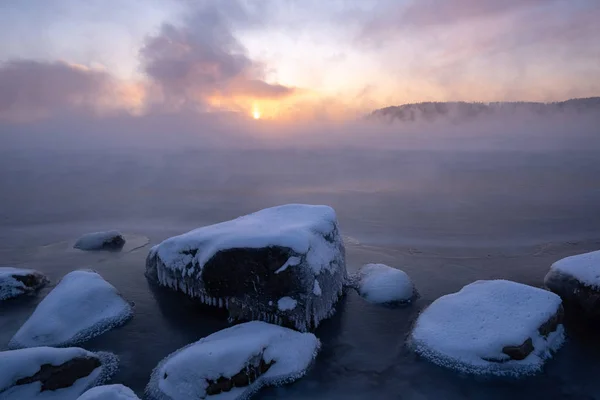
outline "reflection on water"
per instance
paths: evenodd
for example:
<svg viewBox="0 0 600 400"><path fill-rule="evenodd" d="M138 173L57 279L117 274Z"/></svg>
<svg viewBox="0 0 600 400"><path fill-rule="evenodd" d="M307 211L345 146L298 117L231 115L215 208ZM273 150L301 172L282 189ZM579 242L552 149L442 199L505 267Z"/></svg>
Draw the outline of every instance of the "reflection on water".
<svg viewBox="0 0 600 400"><path fill-rule="evenodd" d="M336 315L316 330L323 343L322 352L307 376L293 385L263 390L256 398L398 399L545 398L595 399L600 391L600 344L586 339L594 335L571 326L572 338L539 376L520 381L479 379L457 375L419 359L404 347L404 340L419 311L440 296L452 292L477 279L505 278L539 286L551 262L568 255L600 248L600 161L592 154L393 152L280 152L136 154L81 154L7 155L0 158L0 179L3 189L0 199L0 264L23 266L42 270L56 283L63 275L76 268L93 268L119 289L128 300L135 302L135 316L128 324L85 343L86 349L114 351L123 363L116 379L141 394L153 367L168 353L229 325L221 311L207 309L181 295L151 286L144 277L144 262L149 247L167 237L276 204L298 202L330 204L336 209L345 238L349 272L370 261L402 267L413 279L422 297L411 307L392 309L367 303L352 291L343 298ZM0 349L4 347L52 286L33 297L0 304ZM83 233L111 229L126 231L127 246L120 252L85 252L72 249L72 242Z"/></svg>

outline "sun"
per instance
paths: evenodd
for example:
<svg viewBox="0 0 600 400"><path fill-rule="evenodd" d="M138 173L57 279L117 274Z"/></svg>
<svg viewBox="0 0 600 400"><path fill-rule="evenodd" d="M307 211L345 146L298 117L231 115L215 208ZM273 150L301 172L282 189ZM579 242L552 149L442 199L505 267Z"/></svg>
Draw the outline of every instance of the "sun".
<svg viewBox="0 0 600 400"><path fill-rule="evenodd" d="M254 109L252 114L253 118L257 120L261 118L261 115L260 110L259 110L256 108Z"/></svg>

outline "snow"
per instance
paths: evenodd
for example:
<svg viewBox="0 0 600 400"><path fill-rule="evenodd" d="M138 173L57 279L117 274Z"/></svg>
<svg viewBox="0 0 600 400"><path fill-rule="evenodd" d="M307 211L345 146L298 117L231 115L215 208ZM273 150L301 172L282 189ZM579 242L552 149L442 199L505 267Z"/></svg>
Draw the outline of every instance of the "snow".
<svg viewBox="0 0 600 400"><path fill-rule="evenodd" d="M546 359L550 358L553 352L561 346L564 340L564 330L562 325L545 337L539 333L538 328L554 316L561 305L560 297L548 291L518 283L503 280L477 281L464 287L459 292L440 297L421 313L409 338L409 343L417 353L437 364L469 373L518 376L538 372ZM522 360L511 359L501 351L506 346L519 346L529 338L533 341L534 351Z"/></svg>
<svg viewBox="0 0 600 400"><path fill-rule="evenodd" d="M316 280L315 279L313 286L313 294L316 296L321 296L322 292L318 281Z"/></svg>
<svg viewBox="0 0 600 400"><path fill-rule="evenodd" d="M282 272L286 270L290 266L296 266L300 264L301 262L301 258L294 256L293 256L289 258L284 265L274 272L277 274Z"/></svg>
<svg viewBox="0 0 600 400"><path fill-rule="evenodd" d="M30 317L9 342L9 348L16 348L40 346L50 346L63 347L86 341L124 323L133 316L133 307L121 297L116 288L104 280L98 273L87 270L78 270L67 274L51 292L41 302Z"/></svg>
<svg viewBox="0 0 600 400"><path fill-rule="evenodd" d="M414 297L416 292L412 281L408 275L403 271L383 264L366 264L360 268L355 279L358 292L364 298L368 301L374 303L401 303L410 302Z"/></svg>
<svg viewBox="0 0 600 400"><path fill-rule="evenodd" d="M257 321L253 321L228 328L208 336L177 351L165 358L154 370L146 390L148 398L160 400L182 400L206 398L222 400L245 399L265 385L277 385L293 381L303 376L315 357L320 347L320 341L311 333L302 333L275 325ZM247 386L230 388L231 390L212 395L207 395L208 381L216 381L219 377L231 378L248 366L256 365L261 359L266 363L272 363L269 369Z"/></svg>
<svg viewBox="0 0 600 400"><path fill-rule="evenodd" d="M283 297L278 300L278 309L281 311L287 311L295 309L297 304L297 301L290 297L285 296L287 297Z"/></svg>
<svg viewBox="0 0 600 400"><path fill-rule="evenodd" d="M600 289L600 251L586 253L572 256L557 261L550 267L550 272L558 273L570 276L574 278L585 285L595 289Z"/></svg>
<svg viewBox="0 0 600 400"><path fill-rule="evenodd" d="M25 293L32 293L39 288L47 283L48 279L44 275L37 271L29 269L24 269L9 267L0 267L0 301L19 296ZM15 276L20 276L25 277L35 275L39 283L33 287L28 287L22 282L15 278Z"/></svg>
<svg viewBox="0 0 600 400"><path fill-rule="evenodd" d="M96 232L86 234L79 238L74 245L75 248L83 250L99 250L104 248L105 243L109 243L116 238L120 238L124 241L122 234L119 231L113 230L110 231Z"/></svg>
<svg viewBox="0 0 600 400"><path fill-rule="evenodd" d="M77 400L140 400L131 389L121 384L115 384L111 385L99 386L90 389L80 396Z"/></svg>
<svg viewBox="0 0 600 400"><path fill-rule="evenodd" d="M118 359L113 354L101 352L93 353L81 348L63 348L38 347L0 352L0 400L74 400L88 388L106 381L115 373L118 367ZM54 391L49 390L40 392L41 386L40 382L34 382L29 384L13 386L17 380L35 375L43 364L60 365L76 357L94 357L100 359L101 366L92 371L88 376L78 379L72 386Z"/></svg>
<svg viewBox="0 0 600 400"><path fill-rule="evenodd" d="M196 229L184 234L167 239L153 249L168 268L177 269L189 275L200 273L203 266L219 251L232 248L261 248L269 246L287 247L299 254L307 254L307 258L316 275L329 267L330 254L334 250L324 237L332 232L336 225L336 214L332 207L317 205L289 204L266 209L225 222ZM199 269L192 268L186 271L185 266L191 263L197 265ZM189 254L189 250L199 250L195 255Z"/></svg>

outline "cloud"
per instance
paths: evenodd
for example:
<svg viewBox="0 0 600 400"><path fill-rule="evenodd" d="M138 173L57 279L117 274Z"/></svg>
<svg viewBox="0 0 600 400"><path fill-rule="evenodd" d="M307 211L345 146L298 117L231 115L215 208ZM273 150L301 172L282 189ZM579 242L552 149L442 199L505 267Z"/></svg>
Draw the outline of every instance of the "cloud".
<svg viewBox="0 0 600 400"><path fill-rule="evenodd" d="M226 7L207 6L202 8L182 26L176 26L172 24L164 24L157 35L149 37L140 52L143 68L151 82L158 87L162 95L162 100L170 107L195 107L206 108L210 103L211 98L276 98L288 96L294 93L294 89L280 85L268 83L264 80L265 68L248 57L245 49L232 34L229 14L223 11ZM236 20L243 19L240 15L242 9L234 8Z"/></svg>
<svg viewBox="0 0 600 400"><path fill-rule="evenodd" d="M115 79L105 71L100 69L91 69L84 66L62 62L42 62L30 60L17 60L0 64L0 120L13 121L28 121L43 118L55 114L60 114L76 112L91 113L107 113L124 109L132 111L138 108L143 101L143 89L131 84L123 83Z"/></svg>

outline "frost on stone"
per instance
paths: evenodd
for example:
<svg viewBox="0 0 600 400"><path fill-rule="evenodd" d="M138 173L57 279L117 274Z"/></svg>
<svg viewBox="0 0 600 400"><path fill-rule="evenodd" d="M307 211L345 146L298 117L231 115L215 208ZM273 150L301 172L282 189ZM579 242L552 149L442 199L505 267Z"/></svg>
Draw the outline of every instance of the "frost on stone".
<svg viewBox="0 0 600 400"><path fill-rule="evenodd" d="M173 353L160 362L153 372L145 392L150 400L177 400L200 399L231 400L246 399L263 386L284 384L302 377L316 356L320 346L319 340L312 333L302 333L289 329L259 321L253 321L234 326L212 334Z"/></svg>
<svg viewBox="0 0 600 400"><path fill-rule="evenodd" d="M118 368L118 358L112 354L101 352L95 353L79 348L64 348L37 347L0 352L0 400L75 400L90 387L103 383L112 377Z"/></svg>
<svg viewBox="0 0 600 400"><path fill-rule="evenodd" d="M95 232L86 234L79 238L74 245L74 248L82 250L119 250L125 245L125 240L122 234L118 231L111 231Z"/></svg>
<svg viewBox="0 0 600 400"><path fill-rule="evenodd" d="M121 384L114 384L110 385L98 386L88 390L80 396L77 400L140 400L131 389Z"/></svg>
<svg viewBox="0 0 600 400"><path fill-rule="evenodd" d="M7 267L0 267L0 301L20 296L33 294L48 283L49 281L43 274L35 270Z"/></svg>
<svg viewBox="0 0 600 400"><path fill-rule="evenodd" d="M88 340L124 323L133 316L133 308L110 283L106 282L98 273L87 270L78 270L67 274L59 283L42 301L29 318L9 342L9 348L18 348L40 346L51 346L60 347L73 345Z"/></svg>
<svg viewBox="0 0 600 400"><path fill-rule="evenodd" d="M294 309L297 305L297 301L290 297L285 296L278 300L278 309L281 311L289 311Z"/></svg>
<svg viewBox="0 0 600 400"><path fill-rule="evenodd" d="M334 210L327 206L292 204L266 209L229 221L200 228L166 240L151 249L146 262L147 276L161 285L183 292L209 305L227 308L231 320L261 320L291 327L303 331L315 328L320 322L333 314L335 304L341 295L346 277L345 252ZM278 300L284 297L291 297L298 303L294 309L283 310L278 307Z"/></svg>
<svg viewBox="0 0 600 400"><path fill-rule="evenodd" d="M411 279L404 271L382 264L366 264L360 268L356 274L350 278L351 284L363 298L372 303L395 304L409 303L417 296L417 292Z"/></svg>
<svg viewBox="0 0 600 400"><path fill-rule="evenodd" d="M600 251L596 251L572 256L556 261L551 267L544 280L545 286L562 298L566 306L574 308L574 314L596 321L600 319Z"/></svg>
<svg viewBox="0 0 600 400"><path fill-rule="evenodd" d="M564 343L564 329L562 323L563 311L560 297L551 292L519 283L501 280L477 281L464 287L458 292L441 297L424 310L417 320L409 338L409 345L420 355L439 365L472 374L500 375L520 376L532 374L540 371L544 363Z"/></svg>

